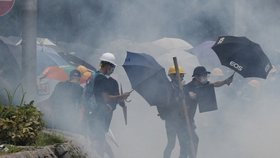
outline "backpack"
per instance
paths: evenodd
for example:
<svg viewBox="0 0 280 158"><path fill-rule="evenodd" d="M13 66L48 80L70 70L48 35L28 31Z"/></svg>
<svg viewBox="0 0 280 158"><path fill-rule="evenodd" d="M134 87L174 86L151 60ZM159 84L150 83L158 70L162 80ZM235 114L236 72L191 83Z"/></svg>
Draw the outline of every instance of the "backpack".
<svg viewBox="0 0 280 158"><path fill-rule="evenodd" d="M94 94L94 84L96 76L100 75L99 74L99 72L96 72L95 74L90 77L91 78L87 80L85 87L83 98L83 104L85 108L85 110L88 114L92 114L93 112L97 110L98 104L97 106L96 100Z"/></svg>
<svg viewBox="0 0 280 158"><path fill-rule="evenodd" d="M173 106L181 103L177 101L178 96L178 88L171 84L172 86L171 92L170 94L170 98L168 102L169 103L165 103L167 104L163 106L157 106L158 115L162 120L166 120L170 115L174 109L174 108L178 108L175 106Z"/></svg>

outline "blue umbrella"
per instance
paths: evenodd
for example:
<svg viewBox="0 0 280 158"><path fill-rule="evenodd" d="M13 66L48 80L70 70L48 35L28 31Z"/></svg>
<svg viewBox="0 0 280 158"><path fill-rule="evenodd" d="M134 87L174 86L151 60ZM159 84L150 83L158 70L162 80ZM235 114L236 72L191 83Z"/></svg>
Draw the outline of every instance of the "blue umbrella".
<svg viewBox="0 0 280 158"><path fill-rule="evenodd" d="M137 91L152 107L153 105L160 106L166 106L166 102L167 104L169 100L169 93L171 90L171 86L169 81L165 73L165 69L157 63L153 57L147 54L143 53L139 53L127 52L127 55L124 63L123 66L126 72L131 84L133 89Z"/></svg>

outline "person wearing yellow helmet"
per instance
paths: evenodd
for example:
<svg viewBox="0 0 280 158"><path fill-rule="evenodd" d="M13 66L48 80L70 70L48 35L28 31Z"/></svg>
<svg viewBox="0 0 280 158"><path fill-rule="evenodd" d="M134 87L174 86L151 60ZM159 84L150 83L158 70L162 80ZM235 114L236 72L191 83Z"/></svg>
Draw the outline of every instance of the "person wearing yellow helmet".
<svg viewBox="0 0 280 158"><path fill-rule="evenodd" d="M174 81L172 82L176 81L176 71L175 66L171 66L170 68L169 66L168 73L169 78L170 76L171 81ZM178 69L180 76L182 82L183 80L183 79L185 72L183 68L184 67L179 66Z"/></svg>
<svg viewBox="0 0 280 158"><path fill-rule="evenodd" d="M88 70L85 66L81 65L79 65L79 67L78 65L76 69L82 74L88 71Z"/></svg>
<svg viewBox="0 0 280 158"><path fill-rule="evenodd" d="M180 147L180 157L184 156L183 152L187 147L187 145L185 141L185 132L186 132L183 127L185 126L184 119L182 116L180 105L179 90L178 80L176 74L176 70L174 66L170 66L168 70L168 75L171 81L170 81L172 89L171 94L170 100L167 106L163 107L157 107L158 112L161 119L165 121L165 126L167 137L167 144L164 150L164 158L170 158L176 143L176 138L177 136L179 141ZM179 65L178 69L180 77L180 82L184 82L184 77L185 73L184 69L180 66Z"/></svg>

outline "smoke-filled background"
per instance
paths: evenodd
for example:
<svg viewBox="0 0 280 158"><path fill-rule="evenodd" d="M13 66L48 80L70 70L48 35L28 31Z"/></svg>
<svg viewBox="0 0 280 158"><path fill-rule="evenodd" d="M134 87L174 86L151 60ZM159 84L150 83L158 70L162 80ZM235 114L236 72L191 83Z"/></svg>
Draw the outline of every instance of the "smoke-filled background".
<svg viewBox="0 0 280 158"><path fill-rule="evenodd" d="M276 158L280 153L278 149L280 145L279 106L279 71L280 61L279 57L280 51L279 41L280 33L280 2L276 0L263 1L259 0L252 1L194 0L136 0L132 1L126 0L86 0L82 1L70 0L51 1L38 0L38 36L48 38L64 46L67 51L74 51L80 56L98 68L98 58L103 52L110 51L116 55L120 66L124 61L126 50L144 52L158 57L160 49L143 46L141 44L153 41L163 37L170 37L181 38L194 46L207 40L216 40L219 35L229 35L246 36L260 44L278 70L274 74L270 74L267 80L258 80L257 86L248 84L249 80L236 75L232 85L216 89L219 110L207 113L196 113L197 132L200 139L198 154L198 158L232 158L236 157L243 158ZM119 147L112 145L117 158L161 158L166 142L164 122L157 115L156 107L150 107L141 96L134 91L130 98L132 102L128 104L128 126L125 127L121 107L115 111L111 125L112 130L117 140ZM21 2L18 0L13 11L6 16L0 18L0 32L2 36L21 36ZM118 66L113 76L122 83L124 90L130 90L130 85L123 68ZM187 74L184 80L189 81L193 69L189 68L185 70ZM172 157L178 157L178 143ZM179 57L179 63L183 65L188 63ZM161 64L167 69L169 65L163 61ZM225 78L227 74L219 79Z"/></svg>

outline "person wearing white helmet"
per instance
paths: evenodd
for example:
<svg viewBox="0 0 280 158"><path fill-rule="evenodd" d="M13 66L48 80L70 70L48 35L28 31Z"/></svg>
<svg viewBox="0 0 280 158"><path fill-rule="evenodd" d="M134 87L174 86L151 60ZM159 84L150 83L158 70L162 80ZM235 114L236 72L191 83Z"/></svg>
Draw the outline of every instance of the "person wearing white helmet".
<svg viewBox="0 0 280 158"><path fill-rule="evenodd" d="M119 88L118 83L115 79L110 76L114 71L114 70L117 65L115 61L115 56L111 53L103 53L100 59L100 69L93 76L88 82L85 89L85 94L86 106L85 110L88 115L87 120L88 118L91 134L90 132L90 137L94 143L94 145L100 157L104 157L104 149L106 144L105 141L105 134L108 132L113 113L116 108L117 104L124 106L124 100L127 99L131 92L122 93L124 94L119 94Z"/></svg>

